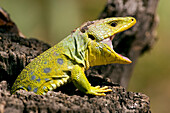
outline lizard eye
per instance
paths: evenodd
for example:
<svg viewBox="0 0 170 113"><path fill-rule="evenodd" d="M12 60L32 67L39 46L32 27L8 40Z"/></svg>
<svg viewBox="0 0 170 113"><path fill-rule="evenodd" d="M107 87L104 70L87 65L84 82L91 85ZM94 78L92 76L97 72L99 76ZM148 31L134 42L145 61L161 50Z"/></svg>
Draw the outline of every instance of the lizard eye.
<svg viewBox="0 0 170 113"><path fill-rule="evenodd" d="M116 27L117 25L118 24L114 22L112 23L111 24L112 27Z"/></svg>
<svg viewBox="0 0 170 113"><path fill-rule="evenodd" d="M88 38L93 39L91 40L95 40L95 37L93 35L89 34L88 33Z"/></svg>

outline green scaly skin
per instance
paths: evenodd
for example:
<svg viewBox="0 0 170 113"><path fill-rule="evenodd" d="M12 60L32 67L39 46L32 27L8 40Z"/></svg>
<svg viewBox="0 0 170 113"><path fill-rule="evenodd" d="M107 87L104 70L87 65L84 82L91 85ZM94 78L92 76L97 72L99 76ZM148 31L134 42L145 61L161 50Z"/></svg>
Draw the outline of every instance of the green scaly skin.
<svg viewBox="0 0 170 113"><path fill-rule="evenodd" d="M115 17L111 18L108 18L94 21L90 21L85 23L80 27L76 29L73 33L57 44L43 53L37 57L29 64L23 70L17 78L11 90L12 94L18 90L23 89L27 91L32 91L37 94L42 95L40 94L45 94L49 91L53 90L70 81L72 81L77 88L81 91L87 94L97 95L102 96L107 95L103 92L108 92L113 91L106 86L102 87L98 86L93 87L89 82L85 76L84 71L89 69L90 66L104 65L113 63L128 64L132 61L121 55L116 53L113 49L112 43L111 42L114 37L116 33L126 30L134 25L136 22L135 18L131 17Z"/></svg>

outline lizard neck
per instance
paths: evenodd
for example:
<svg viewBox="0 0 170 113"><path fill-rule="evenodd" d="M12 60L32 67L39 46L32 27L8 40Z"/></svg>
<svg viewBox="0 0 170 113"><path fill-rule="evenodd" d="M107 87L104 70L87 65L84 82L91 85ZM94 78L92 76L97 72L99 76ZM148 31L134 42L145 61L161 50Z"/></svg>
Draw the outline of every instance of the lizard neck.
<svg viewBox="0 0 170 113"><path fill-rule="evenodd" d="M83 33L79 30L79 28L77 28L77 30L70 35L62 42L61 42L62 44L60 45L64 46L65 49L64 50L63 54L73 61L74 62L75 62L79 65L85 68L86 71L89 67L89 63L87 59L88 58L87 55L88 52L87 47L90 40L89 38L88 40L87 34Z"/></svg>

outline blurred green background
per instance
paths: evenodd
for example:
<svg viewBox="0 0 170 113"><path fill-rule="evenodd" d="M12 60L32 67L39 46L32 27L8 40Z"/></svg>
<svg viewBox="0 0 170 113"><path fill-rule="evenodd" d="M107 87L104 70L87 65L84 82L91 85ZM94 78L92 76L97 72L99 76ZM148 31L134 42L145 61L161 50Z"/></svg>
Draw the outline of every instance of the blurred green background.
<svg viewBox="0 0 170 113"><path fill-rule="evenodd" d="M12 19L17 25L20 30L25 36L30 37L35 37L48 43L52 45L56 44L58 42L71 33L71 31L78 27L84 22L89 20L93 20L97 19L100 13L103 9L106 2L106 0L28 0L0 0L0 6L4 8L10 15ZM160 0L159 5L157 11L160 17L160 23L157 29L159 38L152 50L144 54L138 61L131 79L129 86L128 91L139 92L144 93L150 97L151 103L151 108L152 112L157 113L169 113L170 109L169 105L170 101L170 59L169 61L170 55L170 22L168 21L170 18L170 0Z"/></svg>

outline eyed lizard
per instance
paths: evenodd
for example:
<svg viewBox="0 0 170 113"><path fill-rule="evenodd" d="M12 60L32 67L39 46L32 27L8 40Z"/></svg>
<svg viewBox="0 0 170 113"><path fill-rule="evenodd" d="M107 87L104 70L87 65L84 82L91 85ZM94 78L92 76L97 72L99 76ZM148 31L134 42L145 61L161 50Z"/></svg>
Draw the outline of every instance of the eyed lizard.
<svg viewBox="0 0 170 113"><path fill-rule="evenodd" d="M116 34L123 31L128 29L133 26L136 22L135 18L131 17L113 17L111 18L101 19L99 20L86 22L83 25L76 29L68 36L60 42L41 54L25 67L17 78L12 87L11 92L12 94L18 90L23 89L27 91L32 91L35 93L40 95L45 94L49 91L53 90L68 82L73 82L76 87L81 91L87 94L97 95L102 96L106 95L105 92L113 91L106 86L102 87L98 86L91 86L85 75L84 71L89 69L89 67L100 65L112 64L113 63L128 64L133 62L126 57L119 54L115 52L112 45L112 41L115 35Z"/></svg>

